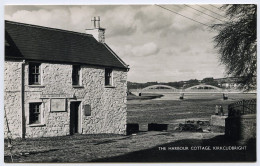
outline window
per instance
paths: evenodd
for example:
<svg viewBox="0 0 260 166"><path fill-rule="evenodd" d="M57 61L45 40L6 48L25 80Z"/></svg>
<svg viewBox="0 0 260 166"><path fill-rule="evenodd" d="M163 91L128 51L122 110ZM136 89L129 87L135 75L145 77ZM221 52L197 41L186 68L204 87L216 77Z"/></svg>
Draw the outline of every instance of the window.
<svg viewBox="0 0 260 166"><path fill-rule="evenodd" d="M29 66L29 85L39 85L41 84L40 80L41 82L40 77L40 63L30 63Z"/></svg>
<svg viewBox="0 0 260 166"><path fill-rule="evenodd" d="M78 65L73 65L72 70L72 85L80 85L80 66Z"/></svg>
<svg viewBox="0 0 260 166"><path fill-rule="evenodd" d="M112 78L113 80L112 73L112 69L110 69L106 68L105 71L105 86L112 86L113 85L113 81Z"/></svg>
<svg viewBox="0 0 260 166"><path fill-rule="evenodd" d="M29 124L40 124L41 122L41 103L30 103L29 106Z"/></svg>

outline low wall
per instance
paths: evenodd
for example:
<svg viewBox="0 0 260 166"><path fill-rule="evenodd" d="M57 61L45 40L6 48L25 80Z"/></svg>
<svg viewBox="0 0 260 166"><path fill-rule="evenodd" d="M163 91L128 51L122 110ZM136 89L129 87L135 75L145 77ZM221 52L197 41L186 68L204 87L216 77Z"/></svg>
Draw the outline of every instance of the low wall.
<svg viewBox="0 0 260 166"><path fill-rule="evenodd" d="M227 117L227 116L213 115L211 117L211 121L210 122L212 126L220 126L225 127L225 120Z"/></svg>
<svg viewBox="0 0 260 166"><path fill-rule="evenodd" d="M232 139L239 140L237 139L247 140L251 138L256 138L256 114L250 114L246 115L243 115L239 117L228 117L225 121L225 135L230 138Z"/></svg>

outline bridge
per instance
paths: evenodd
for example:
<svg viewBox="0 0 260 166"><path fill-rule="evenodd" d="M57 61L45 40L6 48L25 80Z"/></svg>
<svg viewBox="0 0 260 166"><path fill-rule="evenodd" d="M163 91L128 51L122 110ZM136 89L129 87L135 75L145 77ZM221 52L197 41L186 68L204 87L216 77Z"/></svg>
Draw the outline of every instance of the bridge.
<svg viewBox="0 0 260 166"><path fill-rule="evenodd" d="M223 93L225 91L226 93L226 90L223 89L215 86L204 84L199 84L201 85L197 85L184 89L185 92L202 92L200 93L205 92L214 92Z"/></svg>
<svg viewBox="0 0 260 166"><path fill-rule="evenodd" d="M162 91L178 92L179 92L179 89L176 88L171 86L165 85L151 85L153 86L149 86L145 88L141 89L141 92L157 91L159 90Z"/></svg>
<svg viewBox="0 0 260 166"><path fill-rule="evenodd" d="M133 94L138 95L141 93L184 93L182 94L189 93L224 93L222 94L229 93L241 93L241 91L232 89L232 90L223 89L212 85L203 84L199 84L191 87L186 88L178 89L174 87L166 85L154 85L146 87L142 89L130 89L130 92L135 93Z"/></svg>

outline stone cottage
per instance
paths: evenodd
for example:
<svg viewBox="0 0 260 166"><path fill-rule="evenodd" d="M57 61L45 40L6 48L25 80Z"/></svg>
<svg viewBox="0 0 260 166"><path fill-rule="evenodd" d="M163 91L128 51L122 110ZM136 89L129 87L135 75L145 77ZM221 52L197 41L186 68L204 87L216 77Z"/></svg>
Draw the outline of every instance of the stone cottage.
<svg viewBox="0 0 260 166"><path fill-rule="evenodd" d="M14 138L48 137L70 135L77 133L82 134L112 133L119 134L126 134L126 108L127 75L128 67L105 42L105 29L100 27L100 20L98 16L97 18L92 19L92 28L86 30L86 33L81 33L9 21L5 21L5 51L4 86L5 138L9 133Z"/></svg>

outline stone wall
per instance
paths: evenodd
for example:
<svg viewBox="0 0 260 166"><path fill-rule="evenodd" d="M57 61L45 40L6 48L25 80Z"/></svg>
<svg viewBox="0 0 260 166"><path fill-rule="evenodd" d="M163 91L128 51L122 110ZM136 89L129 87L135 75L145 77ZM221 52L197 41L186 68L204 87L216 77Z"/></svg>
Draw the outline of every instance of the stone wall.
<svg viewBox="0 0 260 166"><path fill-rule="evenodd" d="M124 134L126 133L126 101L127 79L127 72L119 69L113 69L113 79L114 87L105 87L105 68L92 66L81 66L82 79L81 80L81 87L72 87L72 65L64 64L59 64L41 63L41 86L34 86L28 85L28 65L26 62L24 73L24 100L25 128L25 137L43 137L69 135L70 133L70 102L75 101L81 101L80 110L80 133L87 134L107 133ZM21 115L20 96L21 92L19 88L15 90L14 85L15 83L18 88L21 84L21 72L19 69L21 62L17 63L11 62L5 62L5 109L7 113L11 131L17 137L21 137L21 118L17 115ZM66 98L66 111L62 112L52 112L50 106L51 98L40 98L44 94L61 94L74 96L74 98ZM29 102L40 102L42 103L41 107L43 112L42 115L43 123L36 125L29 125ZM87 104L91 106L91 116L85 116L82 106ZM18 80L13 80L15 78Z"/></svg>
<svg viewBox="0 0 260 166"><path fill-rule="evenodd" d="M8 122L9 128L11 131L12 137L19 137L21 134L21 66L22 62L5 62L4 73L4 83L5 81L4 90L4 109L6 117L5 119L4 117L4 135L7 136L7 131L8 131L6 122Z"/></svg>
<svg viewBox="0 0 260 166"><path fill-rule="evenodd" d="M211 118L210 124L213 126L220 126L225 127L225 118L226 120L227 116L216 115L212 115Z"/></svg>
<svg viewBox="0 0 260 166"><path fill-rule="evenodd" d="M247 114L249 115L245 115L238 117L229 117L226 119L225 126L225 135L230 138L232 139L239 140L247 140L252 138L256 138L256 114Z"/></svg>

